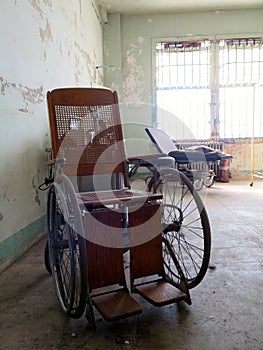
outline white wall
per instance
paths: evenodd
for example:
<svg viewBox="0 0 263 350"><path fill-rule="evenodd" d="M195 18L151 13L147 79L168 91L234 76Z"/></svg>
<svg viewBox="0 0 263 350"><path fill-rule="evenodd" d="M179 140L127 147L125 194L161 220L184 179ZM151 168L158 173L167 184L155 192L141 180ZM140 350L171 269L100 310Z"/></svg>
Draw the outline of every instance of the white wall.
<svg viewBox="0 0 263 350"><path fill-rule="evenodd" d="M49 126L46 105L46 92L57 87L94 85L101 76L96 76L96 65L103 65L102 44L102 28L94 7L92 0L76 0L72 1L52 0L5 0L1 2L0 21L1 44L0 67L0 219L0 244L20 232L19 239L26 240L25 236L28 230L34 229L31 224L35 222L45 214L45 195L38 190L38 185L43 181L47 171L44 165L46 158L45 147L50 146ZM0 264L6 263L7 254L9 261L13 260L13 253L8 254L2 249L0 253ZM24 243L25 249L33 242ZM18 244L16 249L23 249Z"/></svg>

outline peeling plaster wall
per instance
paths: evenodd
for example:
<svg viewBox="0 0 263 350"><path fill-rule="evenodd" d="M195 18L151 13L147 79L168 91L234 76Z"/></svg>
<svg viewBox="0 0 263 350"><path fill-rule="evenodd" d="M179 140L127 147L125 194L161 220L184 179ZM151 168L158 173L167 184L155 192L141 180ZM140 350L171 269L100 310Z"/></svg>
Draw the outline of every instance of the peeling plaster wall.
<svg viewBox="0 0 263 350"><path fill-rule="evenodd" d="M1 42L0 69L0 185L0 243L16 234L28 226L45 215L45 194L37 190L47 173L44 164L46 157L45 148L50 146L49 127L46 104L46 91L57 87L70 86L91 86L102 82L102 75L96 76L96 65L103 65L102 46L102 28L92 0L57 1L49 0L12 0L1 2L0 23ZM25 249L30 246L31 242L27 242ZM0 265L3 263L0 250Z"/></svg>
<svg viewBox="0 0 263 350"><path fill-rule="evenodd" d="M153 42L158 39L202 37L220 35L230 35L254 33L263 33L263 9L257 9L233 11L220 11L170 14L121 16L117 14L108 14L108 22L104 27L104 65L112 64L112 59L116 56L116 52L120 52L121 62L118 62L118 58L115 59L122 74L113 74L110 70L104 71L105 85L116 88L124 105L128 105L122 115L123 120L131 122L153 123L154 98L153 87L154 72L153 49ZM246 144L243 148L244 153L240 152L235 160L235 169L234 173L236 177L242 174L248 173L250 168L250 159L248 155L250 151L250 145ZM134 104L145 107L135 110L132 114L131 109ZM232 150L236 150L237 144ZM244 158L246 159L245 165Z"/></svg>
<svg viewBox="0 0 263 350"><path fill-rule="evenodd" d="M152 74L154 70L152 56L153 40L158 39L181 37L182 38L189 38L198 36L207 37L205 36L226 35L245 33L263 33L263 7L262 9L204 12L151 15L130 15L108 14L108 22L104 26L104 65L114 64L113 59L121 70L122 74L113 76L109 71L105 71L105 84L109 86L115 86L121 89L119 93L122 97L123 102L152 103L152 86L153 82ZM116 57L116 52L121 52L121 64Z"/></svg>

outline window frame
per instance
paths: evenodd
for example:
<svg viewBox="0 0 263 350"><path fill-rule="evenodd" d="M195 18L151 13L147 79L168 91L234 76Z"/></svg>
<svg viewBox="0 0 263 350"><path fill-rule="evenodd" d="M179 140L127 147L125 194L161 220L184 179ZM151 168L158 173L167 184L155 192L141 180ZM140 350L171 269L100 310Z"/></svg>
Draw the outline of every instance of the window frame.
<svg viewBox="0 0 263 350"><path fill-rule="evenodd" d="M181 36L154 38L152 40L152 88L153 110L153 125L157 126L157 85L156 50L156 45L161 42L176 42L180 41L184 42L188 41L192 42L209 40L211 43L210 75L210 87L211 91L210 98L210 129L211 131L210 140L220 141L230 139L236 140L237 139L246 139L249 137L230 137L232 138L221 137L220 133L220 87L219 64L219 47L218 43L223 40L246 39L252 38L257 39L263 39L262 33L244 33L242 34L229 34L209 36L209 35L185 37L186 36ZM258 138L263 138L263 135ZM250 136L254 138L254 135Z"/></svg>

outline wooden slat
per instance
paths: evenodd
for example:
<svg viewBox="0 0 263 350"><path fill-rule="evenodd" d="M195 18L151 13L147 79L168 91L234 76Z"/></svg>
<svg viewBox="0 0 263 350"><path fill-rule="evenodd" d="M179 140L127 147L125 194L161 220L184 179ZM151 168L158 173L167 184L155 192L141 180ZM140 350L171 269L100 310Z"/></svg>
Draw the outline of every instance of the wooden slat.
<svg viewBox="0 0 263 350"><path fill-rule="evenodd" d="M52 99L54 104L60 104L63 100L63 104L72 106L73 105L80 105L78 106L85 105L96 106L101 104L104 105L114 104L116 102L114 94L109 89L93 88L80 88L75 87L71 88L62 88L56 89L49 93L52 95ZM87 93L88 90L88 95Z"/></svg>
<svg viewBox="0 0 263 350"><path fill-rule="evenodd" d="M88 268L88 275L89 285L90 289L94 289L111 285L116 284L120 284L125 285L125 277L123 267L122 255L123 251L122 248L111 248L100 246L91 242L87 242Z"/></svg>
<svg viewBox="0 0 263 350"><path fill-rule="evenodd" d="M128 317L133 316L142 312L141 308L137 301L133 298L125 291L117 291L115 292L95 297L92 299L93 303L98 310L106 321L114 321Z"/></svg>
<svg viewBox="0 0 263 350"><path fill-rule="evenodd" d="M130 255L132 275L134 279L158 274L162 274L163 270L162 245L162 238L161 234L162 230L161 223L161 214L159 204L153 205L144 205L139 210L129 214L129 222L131 229L131 244Z"/></svg>
<svg viewBox="0 0 263 350"><path fill-rule="evenodd" d="M134 279L160 274L163 272L162 246L161 235L159 235L150 241L140 245L131 248L131 267L132 275Z"/></svg>
<svg viewBox="0 0 263 350"><path fill-rule="evenodd" d="M186 294L181 291L169 283L165 281L155 281L150 283L149 283L138 286L136 286L135 291L148 301L154 305L159 307L184 300L188 299L187 298Z"/></svg>
<svg viewBox="0 0 263 350"><path fill-rule="evenodd" d="M108 280L108 270L112 264L113 272L116 267L116 271L115 276L123 270L123 260L122 251L123 247L122 226L122 217L120 212L110 210L110 209L105 208L86 214L84 217L84 225L85 229L84 236L86 240L88 257L89 269L94 269L94 275L90 275L92 288L97 288L93 286L93 279L103 278L104 273ZM113 274L113 279L112 284L119 282L114 275L114 271ZM99 277L96 272L96 267L99 268ZM101 271L102 266L105 270ZM116 250L113 248L119 248Z"/></svg>

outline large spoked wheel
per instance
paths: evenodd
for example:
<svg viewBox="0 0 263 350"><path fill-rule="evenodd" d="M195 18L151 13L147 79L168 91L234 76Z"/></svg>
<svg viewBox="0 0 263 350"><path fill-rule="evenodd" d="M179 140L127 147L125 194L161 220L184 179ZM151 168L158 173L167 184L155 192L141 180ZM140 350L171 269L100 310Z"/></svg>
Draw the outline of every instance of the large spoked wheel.
<svg viewBox="0 0 263 350"><path fill-rule="evenodd" d="M87 297L87 262L85 241L83 237L83 231L82 220L79 207L74 189L70 181L64 174L57 176L54 183L49 190L47 207L49 259L55 290L62 308L66 312L73 318L77 318L81 317L85 310Z"/></svg>
<svg viewBox="0 0 263 350"><path fill-rule="evenodd" d="M190 180L183 174L179 170L167 168L159 170L157 183L152 179L149 184L149 190L163 195L162 206L162 226L164 245L163 252L165 272L169 279L174 281L174 284L179 284L181 279L180 269L182 271L188 288L191 289L198 285L204 277L208 267L210 257L211 241L211 235L209 221L206 210L200 197ZM180 268L177 267L176 260L179 264Z"/></svg>

